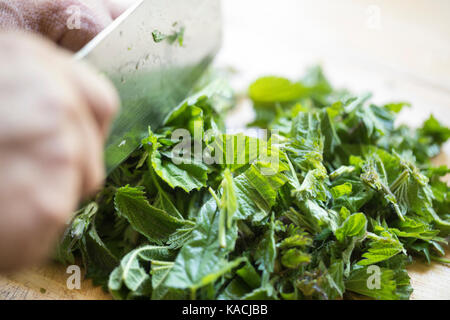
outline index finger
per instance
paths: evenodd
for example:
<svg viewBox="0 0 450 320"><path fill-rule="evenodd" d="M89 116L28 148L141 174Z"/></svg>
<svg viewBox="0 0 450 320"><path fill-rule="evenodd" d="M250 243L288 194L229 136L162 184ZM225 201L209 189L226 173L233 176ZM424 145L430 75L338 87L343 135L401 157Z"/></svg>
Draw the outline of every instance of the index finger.
<svg viewBox="0 0 450 320"><path fill-rule="evenodd" d="M84 63L75 61L71 69L71 76L70 78L79 90L81 94L86 101L95 118L105 140L108 134L110 126L120 106L120 100L116 90L110 81L105 77L96 72Z"/></svg>

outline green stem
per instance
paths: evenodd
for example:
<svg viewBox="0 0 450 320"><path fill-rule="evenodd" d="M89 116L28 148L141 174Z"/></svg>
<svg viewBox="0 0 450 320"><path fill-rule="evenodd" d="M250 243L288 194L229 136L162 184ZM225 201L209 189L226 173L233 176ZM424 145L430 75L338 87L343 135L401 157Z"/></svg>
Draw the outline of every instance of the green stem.
<svg viewBox="0 0 450 320"><path fill-rule="evenodd" d="M220 207L220 200L217 196L213 189L209 186L209 191L215 200L220 211L219 212L219 243L222 248L226 248L226 214L225 210L221 210Z"/></svg>
<svg viewBox="0 0 450 320"><path fill-rule="evenodd" d="M222 248L226 248L226 217L225 210L220 210L219 221L219 243Z"/></svg>
<svg viewBox="0 0 450 320"><path fill-rule="evenodd" d="M409 178L409 174L408 170L404 170L390 186L391 187L389 187L391 191L395 192L395 190Z"/></svg>
<svg viewBox="0 0 450 320"><path fill-rule="evenodd" d="M220 205L220 200L217 196L213 189L210 187L209 186L208 190L215 200L217 204L218 208Z"/></svg>
<svg viewBox="0 0 450 320"><path fill-rule="evenodd" d="M196 300L196 288L191 288L191 292L190 297L191 300Z"/></svg>
<svg viewBox="0 0 450 320"><path fill-rule="evenodd" d="M333 180L339 176L345 173L350 173L354 171L355 169L355 167L353 166L341 166L341 167L332 172L329 176L331 180Z"/></svg>
<svg viewBox="0 0 450 320"><path fill-rule="evenodd" d="M450 259L444 258L442 257L430 256L431 260L442 263L446 264L450 264Z"/></svg>

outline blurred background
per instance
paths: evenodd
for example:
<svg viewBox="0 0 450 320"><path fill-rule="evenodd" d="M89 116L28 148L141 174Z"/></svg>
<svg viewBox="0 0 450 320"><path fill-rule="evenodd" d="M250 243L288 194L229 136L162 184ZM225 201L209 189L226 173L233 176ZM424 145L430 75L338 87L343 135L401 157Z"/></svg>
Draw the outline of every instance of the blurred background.
<svg viewBox="0 0 450 320"><path fill-rule="evenodd" d="M392 100L413 102L413 107L404 111L398 120L417 127L431 113L450 127L450 1L446 0L241 0L223 0L224 37L223 46L216 60L216 66L234 68L238 72L232 83L239 90L245 90L249 83L259 76L270 74L282 75L293 79L300 78L306 67L317 64L322 65L326 74L336 86L349 88L357 93L369 91L374 92L374 101L381 103ZM251 111L244 104L228 123L232 127L242 127L251 116ZM446 145L446 152L450 154L450 146Z"/></svg>

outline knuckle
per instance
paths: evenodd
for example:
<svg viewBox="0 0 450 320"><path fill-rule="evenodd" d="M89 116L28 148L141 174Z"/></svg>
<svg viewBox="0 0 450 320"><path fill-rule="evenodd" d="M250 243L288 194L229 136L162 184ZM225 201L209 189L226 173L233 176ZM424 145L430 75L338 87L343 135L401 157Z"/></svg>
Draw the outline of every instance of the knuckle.
<svg viewBox="0 0 450 320"><path fill-rule="evenodd" d="M117 94L113 87L107 83L106 82L107 88L106 86L105 94L104 103L102 103L103 108L102 109L103 116L108 120L111 120L117 113L119 109L119 99Z"/></svg>
<svg viewBox="0 0 450 320"><path fill-rule="evenodd" d="M59 205L56 203L48 203L40 206L41 207L37 210L37 214L42 224L45 225L45 229L50 228L49 232L56 230L58 230L62 228L66 225L70 211L65 205Z"/></svg>
<svg viewBox="0 0 450 320"><path fill-rule="evenodd" d="M40 153L45 159L48 163L47 164L55 167L60 168L76 166L78 162L79 155L76 148L75 144L70 141L70 137L63 133L60 133L44 142L41 148Z"/></svg>
<svg viewBox="0 0 450 320"><path fill-rule="evenodd" d="M104 179L104 167L102 161L101 163L99 162L100 163L95 163L91 165L91 167L89 171L91 175L87 178L88 180L88 188L87 192L90 193L95 193L102 186Z"/></svg>
<svg viewBox="0 0 450 320"><path fill-rule="evenodd" d="M43 112L45 116L51 119L55 119L56 123L57 123L73 116L77 109L77 97L69 90L62 85L58 84L54 79L49 79L48 86L48 90L43 91L40 100L40 106L41 112Z"/></svg>

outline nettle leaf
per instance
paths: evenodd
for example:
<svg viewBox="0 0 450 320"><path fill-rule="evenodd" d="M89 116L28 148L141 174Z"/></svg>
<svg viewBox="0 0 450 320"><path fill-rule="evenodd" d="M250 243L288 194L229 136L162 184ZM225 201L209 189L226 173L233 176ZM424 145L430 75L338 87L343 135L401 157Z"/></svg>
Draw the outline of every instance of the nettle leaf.
<svg viewBox="0 0 450 320"><path fill-rule="evenodd" d="M274 229L274 224L271 220L267 230L264 234L254 254L254 257L259 270L267 273L271 273L274 271L275 261L277 254Z"/></svg>
<svg viewBox="0 0 450 320"><path fill-rule="evenodd" d="M256 220L260 220L267 216L274 205L275 205L279 189L287 182L287 177L282 173L288 168L281 161L278 163L270 163L258 161L250 166L245 172L234 179L235 190L238 206L238 210L235 214L237 219L246 219L251 216Z"/></svg>
<svg viewBox="0 0 450 320"><path fill-rule="evenodd" d="M169 300L183 300L187 299L187 294L185 290L182 290L170 288L165 285L165 281L172 268L174 264L173 262L162 261L152 260L151 265L151 271L152 289L151 300L163 300L161 299Z"/></svg>
<svg viewBox="0 0 450 320"><path fill-rule="evenodd" d="M369 249L361 256L365 259L359 261L357 264L363 266L371 265L379 262L387 260L396 255L404 251L403 245L396 239L394 238L386 232L383 233L384 236L378 236L374 234L368 233Z"/></svg>
<svg viewBox="0 0 450 320"><path fill-rule="evenodd" d="M398 255L390 259L379 264L382 267L387 268L394 271L394 279L396 282L396 294L398 299L406 300L410 298L411 293L413 292L413 288L411 287L410 278L406 269L406 266L411 259L403 255Z"/></svg>
<svg viewBox="0 0 450 320"><path fill-rule="evenodd" d="M287 248L293 248L298 247L303 248L312 244L312 240L311 238L307 236L307 232L302 234L295 234L282 240L278 245L278 247L282 249Z"/></svg>
<svg viewBox="0 0 450 320"><path fill-rule="evenodd" d="M342 242L348 237L355 237L359 239L363 238L366 232L367 224L367 219L363 213L355 213L347 218L341 226L335 231L335 235L338 241Z"/></svg>
<svg viewBox="0 0 450 320"><path fill-rule="evenodd" d="M301 112L293 121L291 132L291 138L285 148L294 166L301 170L306 172L315 169L325 170L323 163L322 164L323 158L324 138L321 133L320 120L319 116L315 113L307 113Z"/></svg>
<svg viewBox="0 0 450 320"><path fill-rule="evenodd" d="M252 100L257 103L263 103L286 102L297 100L303 96L304 96L307 90L301 83L294 83L289 80L285 78L270 76L266 77L260 78L250 85L249 91L249 95Z"/></svg>
<svg viewBox="0 0 450 320"><path fill-rule="evenodd" d="M225 168L231 170L234 174L242 172L245 169L265 153L267 157L271 155L272 152L267 142L262 139L247 136L241 133L236 134L221 134L214 137L207 147L210 155L211 161L214 160L216 164L223 164Z"/></svg>
<svg viewBox="0 0 450 320"><path fill-rule="evenodd" d="M260 287L261 283L261 278L259 274L252 265L248 261L244 266L236 271L236 273L250 288L255 289Z"/></svg>
<svg viewBox="0 0 450 320"><path fill-rule="evenodd" d="M173 262L161 261L153 260L151 266L152 285L153 289L155 289L162 285L163 285L164 281L172 268L174 263Z"/></svg>
<svg viewBox="0 0 450 320"><path fill-rule="evenodd" d="M344 274L344 264L342 260L334 261L327 269L322 262L319 267L322 272L325 273L325 277L326 281L321 286L326 293L328 299L333 299L342 298L345 291Z"/></svg>
<svg viewBox="0 0 450 320"><path fill-rule="evenodd" d="M399 297L396 293L397 286L393 276L395 276L394 271L389 269L376 267L371 269L370 267L357 268L351 272L349 278L345 282L345 288L350 291L376 299L385 300L397 300Z"/></svg>
<svg viewBox="0 0 450 320"><path fill-rule="evenodd" d="M326 159L331 159L335 150L342 143L337 133L334 118L339 115L343 112L343 106L341 102L336 102L331 106L323 110L318 114L320 115L321 131L324 137L324 155Z"/></svg>
<svg viewBox="0 0 450 320"><path fill-rule="evenodd" d="M387 172L385 168L384 164L380 157L376 154L372 154L372 156L368 160L363 167L363 172L361 175L361 180L378 192L383 195L384 199L391 204L399 218L404 221L405 208L400 206L400 203L397 198L391 190L388 184L388 179Z"/></svg>
<svg viewBox="0 0 450 320"><path fill-rule="evenodd" d="M178 108L172 111L172 112L168 117L165 122L166 126L176 127L178 129L182 128L187 129L190 133L193 138L195 134L200 134L200 138L204 137L203 136L204 124L204 114L202 109L197 106L185 103Z"/></svg>
<svg viewBox="0 0 450 320"><path fill-rule="evenodd" d="M303 227L314 233L319 233L327 228L330 230L334 231L338 228L340 221L340 216L338 212L325 208L321 202L312 200L308 200L304 201L297 201L296 204L301 211L296 211L295 209L291 208L289 213L285 214L289 219L299 227Z"/></svg>
<svg viewBox="0 0 450 320"><path fill-rule="evenodd" d="M120 264L111 274L108 284L110 292L117 298L123 298L122 296L124 287L133 292L137 292L144 296L149 295L152 289L151 280L149 272L149 268L145 268L145 263L149 263L154 260L162 260L171 258L171 254L168 247L155 246L151 245L147 245L136 249L132 251L122 258Z"/></svg>
<svg viewBox="0 0 450 320"><path fill-rule="evenodd" d="M421 135L431 137L433 141L434 142L440 145L444 143L449 139L450 139L450 128L444 126L432 115L431 115L428 120L425 121L422 128L418 131Z"/></svg>
<svg viewBox="0 0 450 320"><path fill-rule="evenodd" d="M383 106L385 108L395 113L399 113L404 107L411 107L411 104L407 102L398 102L394 103L390 103Z"/></svg>
<svg viewBox="0 0 450 320"><path fill-rule="evenodd" d="M94 284L100 284L105 282L108 278L109 273L114 269L117 264L118 260L117 258L105 244L98 234L95 224L93 223L90 227L88 232L83 237L81 240L81 252L84 260L87 266L86 276L93 279Z"/></svg>
<svg viewBox="0 0 450 320"><path fill-rule="evenodd" d="M227 229L231 228L234 221L233 218L235 212L236 212L238 204L232 174L231 176L231 171L227 169L224 173L224 178L221 184L221 188L222 196L220 200L211 188L210 193L212 194L216 201L220 209L219 224L219 242L222 248L226 248L226 233Z"/></svg>
<svg viewBox="0 0 450 320"><path fill-rule="evenodd" d="M227 273L232 269L240 264L244 260L238 259L239 260L229 262L226 258L227 254L234 249L234 245L237 237L237 227L235 223L226 231L226 246L224 249L219 242L219 211L215 200L211 199L201 208L196 227L192 233L192 237L190 241L183 246L175 261L175 263L166 281L166 286L173 288L197 290L197 289L215 281L219 277Z"/></svg>
<svg viewBox="0 0 450 320"><path fill-rule="evenodd" d="M143 144L148 151L150 155L148 159L149 163L149 167L153 169L158 176L172 188L181 188L187 192L205 187L208 176L209 169L207 165L191 156L187 157L187 159L181 158L176 152L172 152L173 149L163 151L157 136L149 130L149 137L143 140ZM189 143L188 148L191 149L190 141L180 141L179 144ZM200 133L200 137L202 137L202 133Z"/></svg>
<svg viewBox="0 0 450 320"><path fill-rule="evenodd" d="M233 178L230 171L226 170L224 173L224 179L222 183L222 197L220 203L221 211L224 211L225 217L226 215L227 228L231 228L233 220L233 216L237 209L237 200Z"/></svg>
<svg viewBox="0 0 450 320"><path fill-rule="evenodd" d="M151 206L145 196L144 190L141 188L134 188L126 186L118 189L114 200L116 209L120 215L126 218L134 229L145 236L151 241L158 243L163 243L168 241L171 236L179 229L186 228L195 224L191 221L178 219L164 211L155 207Z"/></svg>
<svg viewBox="0 0 450 320"><path fill-rule="evenodd" d="M351 193L343 195L339 197L334 197L333 201L333 205L332 209L340 211L342 207L345 207L352 212L357 212L367 203L372 199L376 192L360 179L359 175L353 172L349 175L344 175L335 179L332 183L333 187L347 184L351 184ZM350 188L345 187L342 191L347 192Z"/></svg>
<svg viewBox="0 0 450 320"><path fill-rule="evenodd" d="M294 269L298 268L301 264L306 264L310 262L311 260L311 256L301 250L293 248L287 250L282 254L281 258L281 262L285 267L289 268Z"/></svg>
<svg viewBox="0 0 450 320"><path fill-rule="evenodd" d="M425 240L433 240L438 235L440 231L432 229L430 225L426 222L422 221L418 218L411 218L405 217L405 221L399 221L393 226L397 227L388 229L399 237L404 238L413 238Z"/></svg>
<svg viewBox="0 0 450 320"><path fill-rule="evenodd" d="M331 193L334 198L339 198L352 193L352 184L349 182L345 182L344 184L338 185L335 186L330 189Z"/></svg>
<svg viewBox="0 0 450 320"><path fill-rule="evenodd" d="M308 171L300 187L292 191L292 193L299 201L303 201L307 199L314 199L324 201L326 201L327 196L327 192L325 184L325 181L328 177L324 169L316 169Z"/></svg>
<svg viewBox="0 0 450 320"><path fill-rule="evenodd" d="M157 179L153 170L150 170L150 174L152 178L153 182L156 187L158 191L158 193L153 205L159 208L178 219L183 219L183 217L173 202L173 200L171 196L162 189Z"/></svg>
<svg viewBox="0 0 450 320"><path fill-rule="evenodd" d="M153 152L151 158L152 166L153 168L160 178L173 188L179 187L188 192L189 192L195 189L201 189L202 187L206 187L206 183L208 176L208 167L203 163L193 160L186 164L184 163L176 165L172 158L166 157L157 152Z"/></svg>

